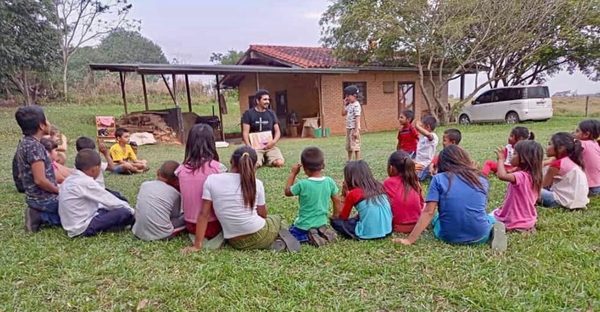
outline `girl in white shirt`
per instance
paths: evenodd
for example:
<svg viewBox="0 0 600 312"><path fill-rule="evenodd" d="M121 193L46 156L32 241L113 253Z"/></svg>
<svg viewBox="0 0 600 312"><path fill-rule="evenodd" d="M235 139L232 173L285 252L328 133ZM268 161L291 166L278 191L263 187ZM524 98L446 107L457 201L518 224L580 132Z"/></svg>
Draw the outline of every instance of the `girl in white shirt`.
<svg viewBox="0 0 600 312"><path fill-rule="evenodd" d="M287 250L296 251L300 249L299 243L282 224L281 216L267 215L267 210L265 202L265 193L263 183L255 177L255 167L257 160L257 153L250 147L244 146L235 150L231 158L231 168L229 173L214 174L207 177L203 191L203 206L197 221L195 241L193 246L184 248L183 253L201 250L206 231L208 217L213 211L222 227L224 237L234 249L273 249L279 251Z"/></svg>

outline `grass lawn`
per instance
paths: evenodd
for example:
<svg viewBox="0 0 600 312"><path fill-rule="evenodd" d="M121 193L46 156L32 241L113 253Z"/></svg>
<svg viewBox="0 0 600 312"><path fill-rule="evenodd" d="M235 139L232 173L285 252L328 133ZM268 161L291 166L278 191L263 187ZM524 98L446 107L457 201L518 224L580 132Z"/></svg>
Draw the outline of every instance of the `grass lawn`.
<svg viewBox="0 0 600 312"><path fill-rule="evenodd" d="M600 309L600 199L593 200L586 211L572 212L540 208L537 235L509 234L509 250L502 255L494 255L487 246L453 246L436 241L428 231L415 245L408 247L392 244L389 239L363 242L345 241L319 249L307 246L298 254L277 254L267 251L237 251L230 248L184 256L179 251L190 243L186 236L163 242L142 242L129 233L110 233L91 238L69 239L61 229L45 229L36 234L26 234L23 229L24 198L14 190L10 173L10 164L20 132L14 120L14 108L0 108L1 171L0 218L0 311L64 310L134 310L138 307L157 311L178 310L235 311L328 310L392 310L397 311L446 310L541 310L591 311ZM326 154L326 173L340 183L345 157L343 136L325 139L282 140L279 145L287 160L285 169L259 169L258 176L265 183L269 212L284 216L291 223L297 211L297 199L284 197L283 190L291 164L298 161L301 150L308 145L318 145ZM70 140L69 164L74 160L74 141L78 135L94 136L93 115L122 114L122 108L115 104L90 106L54 105L46 108L49 119L63 130ZM505 144L511 126L505 125L476 125L460 128L463 132L463 145L478 162L494 157L494 147ZM387 157L395 147L395 132L364 134L363 154L379 180L384 178ZM572 131L581 117L557 117L546 123L526 123L544 146L551 134L560 130ZM167 159L182 160L184 149L176 144L140 147L140 157L148 159L154 170ZM122 192L134 202L139 185L155 176L152 170L145 174L130 176L105 175L107 186ZM500 205L505 192L505 184L492 177L488 210ZM221 160L227 164L234 147L220 150Z"/></svg>

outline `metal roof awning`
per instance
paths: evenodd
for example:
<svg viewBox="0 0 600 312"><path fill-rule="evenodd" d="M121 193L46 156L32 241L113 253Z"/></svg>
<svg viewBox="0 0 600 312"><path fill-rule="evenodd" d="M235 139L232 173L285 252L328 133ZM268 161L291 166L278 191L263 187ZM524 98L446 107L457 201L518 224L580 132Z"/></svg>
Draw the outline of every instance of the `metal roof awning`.
<svg viewBox="0 0 600 312"><path fill-rule="evenodd" d="M97 71L104 70L114 72L136 72L140 74L151 75L151 74L160 75L184 74L191 75L220 75L237 74L260 73L275 73L288 74L292 73L303 74L352 74L360 72L358 68L310 68L288 67L259 66L257 65L195 65L173 64L90 64L90 69Z"/></svg>

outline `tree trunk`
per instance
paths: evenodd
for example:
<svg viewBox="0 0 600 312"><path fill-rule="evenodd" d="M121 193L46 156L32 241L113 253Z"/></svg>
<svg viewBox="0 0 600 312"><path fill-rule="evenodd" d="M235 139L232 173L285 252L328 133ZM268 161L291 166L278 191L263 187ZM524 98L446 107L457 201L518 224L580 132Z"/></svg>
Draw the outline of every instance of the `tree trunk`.
<svg viewBox="0 0 600 312"><path fill-rule="evenodd" d="M63 95L66 100L68 97L68 86L67 79L68 63L68 59L65 59L63 63L63 78L62 76L63 82Z"/></svg>

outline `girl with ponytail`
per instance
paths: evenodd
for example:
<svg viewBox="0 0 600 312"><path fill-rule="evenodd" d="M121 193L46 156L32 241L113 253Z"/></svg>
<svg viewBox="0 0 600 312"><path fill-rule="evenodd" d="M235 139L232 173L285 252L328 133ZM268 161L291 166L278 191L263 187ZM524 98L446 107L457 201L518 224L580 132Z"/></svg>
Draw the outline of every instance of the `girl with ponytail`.
<svg viewBox="0 0 600 312"><path fill-rule="evenodd" d="M216 174L208 176L203 186L203 206L197 224L194 245L186 248L182 251L187 252L197 251L202 248L206 230L208 217L213 211L222 227L224 236L230 246L236 249L273 249L279 251L297 251L301 248L299 242L282 226L281 217L267 214L267 209L265 201L265 192L263 184L260 180L256 179L255 170L257 159L257 154L251 147L243 146L234 151L231 157L231 168L229 173Z"/></svg>
<svg viewBox="0 0 600 312"><path fill-rule="evenodd" d="M548 166L542 184L544 188L541 192L541 204L546 207L554 207L561 206L568 209L584 209L589 202L588 195L588 182L583 169L585 165L582 158L583 148L580 141L576 139L573 135L566 132L560 132L553 135L550 140L546 152L547 156L556 158Z"/></svg>
<svg viewBox="0 0 600 312"><path fill-rule="evenodd" d="M587 177L589 190L589 196L595 196L600 195L600 143L598 140L600 137L600 120L596 119L590 119L580 122L575 132L575 137L581 142L583 149L583 158L585 165L585 172Z"/></svg>

